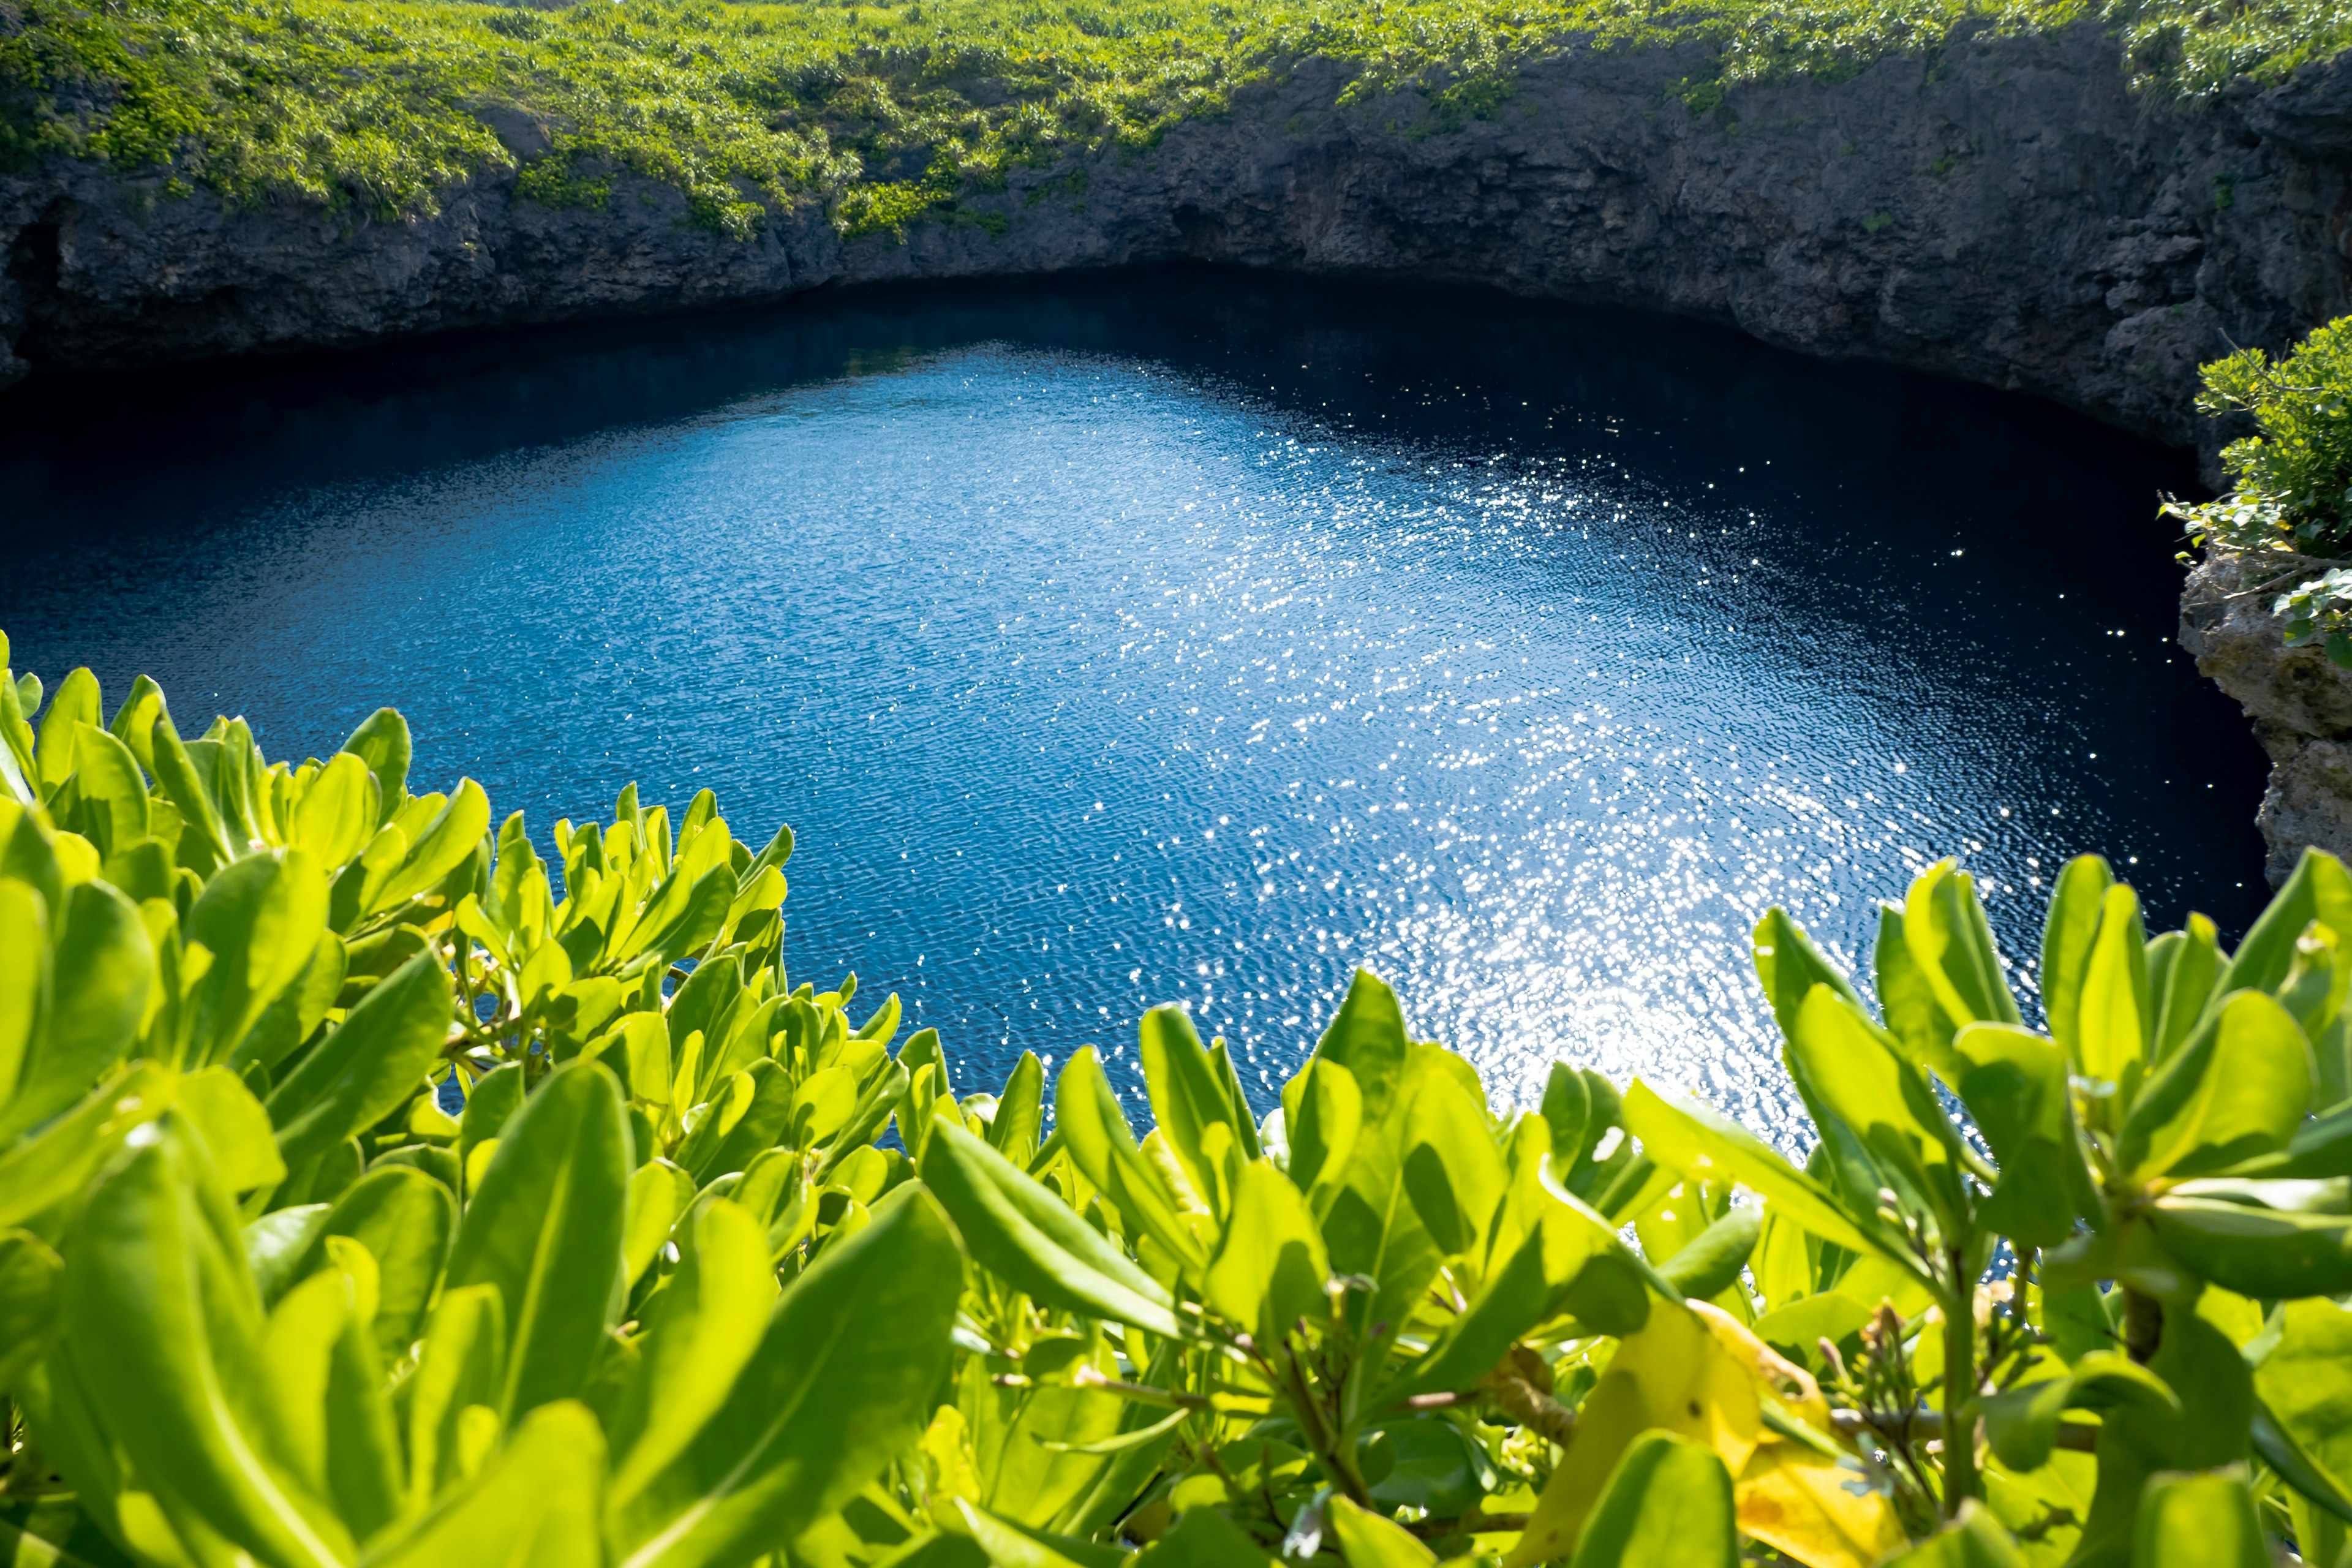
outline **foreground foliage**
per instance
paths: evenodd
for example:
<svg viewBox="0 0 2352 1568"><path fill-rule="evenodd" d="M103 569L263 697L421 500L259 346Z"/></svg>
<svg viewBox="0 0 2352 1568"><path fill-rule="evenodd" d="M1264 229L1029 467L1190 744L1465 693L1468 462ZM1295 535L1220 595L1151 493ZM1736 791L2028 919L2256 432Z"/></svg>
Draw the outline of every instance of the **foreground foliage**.
<svg viewBox="0 0 2352 1568"><path fill-rule="evenodd" d="M1046 1568L1338 1562L1358 1568L1463 1561L1601 1568L1735 1563L2259 1568L2274 1541L2341 1568L2352 1505L2352 873L2311 856L2233 954L2203 918L2149 940L2134 893L2087 857L2058 879L2038 972L2047 1032L2028 1029L1968 877L1945 862L1882 911L1872 1008L1780 910L1757 927L1756 964L1821 1141L1801 1167L1682 1095L1556 1065L1537 1110L1506 1112L1460 1057L1412 1038L1396 997L1365 973L1276 1106L1255 1114L1226 1050L1166 1007L1142 1019L1139 1050L1155 1127L1139 1138L1094 1049L1047 1076L1031 1054L991 1093L961 1083L935 1031L899 1040L897 998L854 1017L857 986L790 980L780 939L791 835L740 844L706 791L677 816L625 791L610 824L556 824L551 860L472 784L412 795L406 726L381 710L330 759L267 765L241 720L185 740L150 681L105 715L96 680L76 670L47 695L33 677L0 676L0 1547L16 1563L966 1565Z"/></svg>
<svg viewBox="0 0 2352 1568"><path fill-rule="evenodd" d="M2095 20L2114 28L2137 73L2162 90L2209 92L2240 74L2269 81L2352 45L2352 17L2325 0L2261 0L2220 10L2184 0L1913 0L1901 5L1790 0L1293 0L1289 3L940 0L892 5L644 0L551 10L364 0L13 0L0 10L0 169L65 153L214 189L243 204L291 195L373 216L426 210L480 170L521 164L523 195L547 203L603 205L624 174L662 181L686 192L698 222L747 238L762 224L764 205L820 204L845 234L894 231L920 217L983 221L966 198L1003 187L1008 170L1150 144L1179 120L1221 113L1236 89L1318 56L1346 67L1339 103L1395 85L1416 89L1396 128L1426 133L1502 113L1520 65L1563 49L1683 48L1689 111L1716 113L1727 83L1794 75L1844 77L1891 53L1939 50L1957 26L2018 33ZM511 152L490 129L499 111L541 124Z"/></svg>

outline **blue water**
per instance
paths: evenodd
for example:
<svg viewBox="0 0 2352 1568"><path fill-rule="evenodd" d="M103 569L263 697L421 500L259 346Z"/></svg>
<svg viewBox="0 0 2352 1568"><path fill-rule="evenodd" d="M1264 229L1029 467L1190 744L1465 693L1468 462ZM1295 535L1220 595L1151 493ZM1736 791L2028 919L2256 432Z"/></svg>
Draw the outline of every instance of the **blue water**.
<svg viewBox="0 0 2352 1568"><path fill-rule="evenodd" d="M2178 577L2154 496L2194 482L2183 461L2051 407L1878 370L1811 364L1712 329L1494 300L1175 272L929 293L835 297L757 313L428 343L395 352L26 389L0 403L0 616L21 669L95 668L112 697L141 669L162 680L185 729L215 709L249 717L273 755L320 752L383 701L409 715L422 787L472 774L535 829L604 811L627 780L677 805L709 784L743 838L794 825L789 955L797 976L896 991L981 1079L1028 1047L1054 1059L1095 1042L1129 1066L1139 1010L1174 998L1231 1039L1268 1100L1361 963L1399 984L1417 1031L1467 1050L1507 1092L1531 1090L1554 1056L1690 1086L1786 1134L1792 1127L1744 934L1778 900L1849 959L1865 952L1874 903L1947 851L1979 870L2011 952L2031 955L2045 879L2068 854L2100 848L2173 921L2191 903L2240 928L2258 905L2260 757L2237 714L2168 643Z"/></svg>

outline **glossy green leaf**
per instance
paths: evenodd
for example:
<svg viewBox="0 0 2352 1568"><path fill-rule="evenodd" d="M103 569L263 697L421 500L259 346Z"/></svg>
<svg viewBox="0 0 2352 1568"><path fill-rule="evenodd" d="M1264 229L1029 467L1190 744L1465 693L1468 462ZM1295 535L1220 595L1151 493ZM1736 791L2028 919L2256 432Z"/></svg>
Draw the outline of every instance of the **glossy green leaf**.
<svg viewBox="0 0 2352 1568"><path fill-rule="evenodd" d="M2243 1479L2233 1474L2158 1477L2149 1482L2141 1502L2132 1556L2133 1568L2270 1568L2272 1562L2252 1495Z"/></svg>
<svg viewBox="0 0 2352 1568"><path fill-rule="evenodd" d="M428 950L407 962L370 993L272 1089L265 1103L277 1131L278 1149L291 1169L375 1122L425 1089L425 1072L437 1058L449 1032L454 998L451 979L435 952Z"/></svg>
<svg viewBox="0 0 2352 1568"><path fill-rule="evenodd" d="M1899 1242L1885 1236L1879 1223L1852 1217L1830 1191L1741 1128L1703 1105L1684 1099L1671 1101L1638 1080L1625 1094L1622 1113L1626 1128L1641 1140L1646 1152L1662 1166L1690 1177L1732 1181L1747 1186L1773 1203L1782 1214L1822 1238L1858 1252L1874 1252L1915 1273L1919 1267Z"/></svg>
<svg viewBox="0 0 2352 1568"><path fill-rule="evenodd" d="M316 1253L323 1257L325 1235L350 1237L363 1246L377 1264L378 1286L373 1329L377 1352L387 1366L401 1360L422 1332L426 1310L439 1289L457 1221L457 1204L446 1186L416 1168L379 1165L343 1191L326 1215Z"/></svg>
<svg viewBox="0 0 2352 1568"><path fill-rule="evenodd" d="M1176 1313L1169 1292L1051 1193L980 1140L944 1122L934 1128L921 1161L924 1182L955 1224L975 1261L1038 1300L1175 1338L1194 1331Z"/></svg>
<svg viewBox="0 0 2352 1568"><path fill-rule="evenodd" d="M1961 1180L1963 1148L1927 1080L1859 1009L1825 986L1817 986L1799 1008L1796 1029L1789 1035L1784 1058L1811 1103L1853 1132L1885 1167L1897 1172L1936 1207L1949 1235L1961 1235L1968 1222L1968 1204Z"/></svg>
<svg viewBox="0 0 2352 1568"><path fill-rule="evenodd" d="M19 1074L14 1096L0 1107L0 1143L72 1106L131 1050L155 975L154 948L137 910L121 893L102 883L86 881L64 895L62 925L50 950L49 985L43 1012Z"/></svg>
<svg viewBox="0 0 2352 1568"><path fill-rule="evenodd" d="M429 892L478 849L489 827L490 807L487 795L474 780L462 778L447 801L412 840L408 854L369 901L372 910L390 910L409 900Z"/></svg>
<svg viewBox="0 0 2352 1568"><path fill-rule="evenodd" d="M2157 1010L2153 1052L2155 1061L2162 1062L2185 1042L2204 1016L2223 973L2223 956L2220 952L2215 924L2207 916L2191 912L2185 931L2169 933L2151 943L2149 960L2152 998Z"/></svg>
<svg viewBox="0 0 2352 1568"><path fill-rule="evenodd" d="M1983 1225L2032 1246L2052 1247L2069 1238L2077 1215L2088 1212L2095 1203L2073 1110L2067 1060L2054 1042L2010 1026L1979 1024L1957 1034L1953 1049L1961 1065L1952 1083L2000 1166L2000 1178L1979 1215Z"/></svg>
<svg viewBox="0 0 2352 1568"><path fill-rule="evenodd" d="M1782 910L1777 907L1768 910L1752 932L1752 952L1755 968L1775 1017L1784 1034L1794 1026L1799 1010L1815 985L1824 984L1860 1005L1860 998L1846 977L1822 954L1805 931Z"/></svg>
<svg viewBox="0 0 2352 1568"><path fill-rule="evenodd" d="M1735 1568L1739 1559L1731 1479L1719 1458L1706 1445L1673 1432L1656 1430L1641 1435L1625 1448L1580 1538L1570 1568Z"/></svg>
<svg viewBox="0 0 2352 1568"><path fill-rule="evenodd" d="M79 830L90 839L102 856L110 857L148 835L152 816L146 782L131 750L115 737L88 722L77 729L75 789L79 798Z"/></svg>
<svg viewBox="0 0 2352 1568"><path fill-rule="evenodd" d="M959 1278L963 1262L946 1217L927 1193L910 1183L882 1198L866 1228L829 1247L782 1297L761 1342L727 1401L679 1458L608 1523L622 1568L692 1568L750 1558L838 1508L921 1431L947 1362L955 1298L938 1282Z"/></svg>
<svg viewBox="0 0 2352 1568"><path fill-rule="evenodd" d="M244 1266L242 1244L226 1197L184 1137L166 1121L94 1188L68 1243L62 1297L68 1354L93 1403L147 1483L170 1501L268 1564L348 1564L353 1553L349 1533L319 1499L300 1487L283 1460L268 1455L268 1415L256 1404L268 1384L259 1302Z"/></svg>
<svg viewBox="0 0 2352 1568"><path fill-rule="evenodd" d="M451 1496L398 1536L370 1550L362 1568L573 1568L601 1561L599 1531L604 1447L595 1418L580 1404L565 1400L537 1408L466 1489Z"/></svg>
<svg viewBox="0 0 2352 1568"><path fill-rule="evenodd" d="M231 1192L241 1192L282 1182L288 1172L276 1143L267 1110L237 1076L226 1068L213 1068L183 1076L176 1090L176 1108L201 1133L215 1171Z"/></svg>
<svg viewBox="0 0 2352 1568"><path fill-rule="evenodd" d="M1139 1054L1155 1121L1197 1190L1215 1204L1224 1173L1213 1167L1203 1152L1203 1137L1210 1125L1234 1121L1222 1083L1186 1013L1180 1007L1162 1005L1145 1014L1139 1029Z"/></svg>
<svg viewBox="0 0 2352 1568"><path fill-rule="evenodd" d="M1343 1496L1333 1495L1325 1502L1325 1514L1330 1532L1348 1568L1433 1568L1438 1561L1432 1551L1391 1521L1355 1504Z"/></svg>
<svg viewBox="0 0 2352 1568"><path fill-rule="evenodd" d="M47 1352L51 1340L59 1328L55 1309L63 1261L47 1244L25 1230L0 1230L0 1396L13 1389Z"/></svg>
<svg viewBox="0 0 2352 1568"><path fill-rule="evenodd" d="M741 1207L722 1198L699 1207L680 1268L656 1299L647 1322L644 1355L612 1430L618 1460L609 1491L611 1506L625 1510L685 1449L726 1401L738 1376L761 1343L778 1294L763 1224Z"/></svg>
<svg viewBox="0 0 2352 1568"><path fill-rule="evenodd" d="M1013 1164L1025 1168L1036 1152L1042 1123L1044 1073L1042 1064L1034 1052L1024 1050L1008 1077L988 1134L988 1142Z"/></svg>
<svg viewBox="0 0 2352 1568"><path fill-rule="evenodd" d="M1244 1165L1234 1190L1232 1208L1217 1249L1203 1278L1203 1300L1224 1319L1254 1335L1262 1347L1277 1345L1299 1320L1328 1318L1329 1266L1322 1237L1305 1199L1286 1176L1263 1161Z"/></svg>
<svg viewBox="0 0 2352 1568"><path fill-rule="evenodd" d="M1209 1253L1195 1232L1179 1218L1172 1191L1144 1158L1092 1047L1076 1051L1057 1082L1056 1104L1058 1131L1070 1155L1084 1174L1125 1215L1129 1234L1144 1234L1195 1273L1206 1266Z"/></svg>
<svg viewBox="0 0 2352 1568"><path fill-rule="evenodd" d="M1969 1499L1957 1521L1929 1539L1888 1560L1883 1568L2028 1568L2028 1560L1989 1509Z"/></svg>
<svg viewBox="0 0 2352 1568"><path fill-rule="evenodd" d="M469 1474L467 1429L498 1428L495 1408L506 1383L507 1315L498 1286L486 1284L448 1289L436 1304L415 1372L407 1384L405 1427L410 1475L407 1512L416 1514Z"/></svg>
<svg viewBox="0 0 2352 1568"><path fill-rule="evenodd" d="M1187 1510L1166 1533L1134 1557L1132 1568L1272 1568L1276 1561L1220 1511L1204 1508Z"/></svg>
<svg viewBox="0 0 2352 1568"><path fill-rule="evenodd" d="M406 779L413 753L410 732L404 718L394 709L383 708L371 714L343 742L339 752L355 755L367 766L378 785L378 809L374 826L385 825L407 800Z"/></svg>
<svg viewBox="0 0 2352 1568"><path fill-rule="evenodd" d="M2309 1106L2314 1073L2309 1047L2296 1024L2273 998L2256 992L2242 992L2226 1000L2216 1014L2149 1080L2134 1102L2119 1140L2117 1162L2138 1180L2208 1173L2285 1147Z"/></svg>
<svg viewBox="0 0 2352 1568"><path fill-rule="evenodd" d="M286 839L290 847L306 852L331 874L338 871L363 850L380 825L378 785L363 759L344 751L329 760L306 790L296 810Z"/></svg>
<svg viewBox="0 0 2352 1568"><path fill-rule="evenodd" d="M1318 1043L1316 1056L1347 1068L1360 1091L1364 1121L1376 1124L1383 1121L1403 1073L1410 1046L1400 1005L1392 991L1369 970L1357 970L1340 1009Z"/></svg>
<svg viewBox="0 0 2352 1568"><path fill-rule="evenodd" d="M2274 993L2285 981L2294 965L2297 942L2315 919L2340 934L2352 931L2352 874L2335 858L2306 849L2294 870L2237 949L2219 989L2224 994L2247 989Z"/></svg>
<svg viewBox="0 0 2352 1568"><path fill-rule="evenodd" d="M1888 903L1879 909L1879 931L1874 950L1876 991L1886 1032L1896 1041L1906 1058L1923 1070L1932 1070L1949 1083L1960 1068L1950 1047L1956 1028L1916 961L1904 936L1904 914L1900 909Z"/></svg>
<svg viewBox="0 0 2352 1568"><path fill-rule="evenodd" d="M495 1284L506 1307L509 1346L499 1412L509 1424L541 1404L573 1396L583 1384L618 1291L630 1158L629 1137L618 1085L600 1063L577 1061L552 1071L506 1129L461 1222L446 1274L449 1288Z"/></svg>
<svg viewBox="0 0 2352 1568"><path fill-rule="evenodd" d="M1761 1235L1762 1205L1736 1205L1682 1247L1656 1264L1659 1273L1684 1295L1709 1300L1737 1283Z"/></svg>
<svg viewBox="0 0 2352 1568"><path fill-rule="evenodd" d="M697 1189L690 1175L668 1161L655 1158L636 1169L629 1177L624 1239L624 1273L633 1286L653 1264L670 1237L672 1229L694 1199Z"/></svg>
<svg viewBox="0 0 2352 1568"><path fill-rule="evenodd" d="M110 1074L73 1109L0 1154L0 1226L16 1226L75 1196L120 1148L131 1131L161 1116L174 1101L178 1075L150 1062L136 1062Z"/></svg>
<svg viewBox="0 0 2352 1568"><path fill-rule="evenodd" d="M2255 1389L2266 1411L2299 1451L2322 1472L2339 1498L2352 1497L2352 1310L2326 1299L2288 1300L2279 1310L2277 1340L2254 1372Z"/></svg>
<svg viewBox="0 0 2352 1568"><path fill-rule="evenodd" d="M1484 1109L1451 1079L1433 1075L1423 1081L1405 1113L1403 1180L1417 1214L1440 1249L1450 1256L1481 1252L1507 1182L1503 1162Z"/></svg>
<svg viewBox="0 0 2352 1568"><path fill-rule="evenodd" d="M1362 1098L1352 1074L1336 1061L1313 1058L1286 1089L1285 1113L1290 1144L1289 1173L1294 1184L1309 1195L1310 1203L1321 1213L1344 1173L1362 1125Z"/></svg>
<svg viewBox="0 0 2352 1568"><path fill-rule="evenodd" d="M46 796L75 773L79 727L98 725L102 713L100 688L94 675L86 668L76 668L59 683L38 728L36 784Z"/></svg>
<svg viewBox="0 0 2352 1568"><path fill-rule="evenodd" d="M1955 1026L1979 1021L2015 1024L2021 1022L1971 878L1947 858L1916 879L1906 895L1904 923L1905 941L1921 975Z"/></svg>
<svg viewBox="0 0 2352 1568"><path fill-rule="evenodd" d="M2104 858L2086 854L2068 861L2055 879L2045 920L2040 978L2051 1035L2070 1060L2080 1060L2079 1016L2085 977L2097 935L2105 896L2114 884L2112 870Z"/></svg>

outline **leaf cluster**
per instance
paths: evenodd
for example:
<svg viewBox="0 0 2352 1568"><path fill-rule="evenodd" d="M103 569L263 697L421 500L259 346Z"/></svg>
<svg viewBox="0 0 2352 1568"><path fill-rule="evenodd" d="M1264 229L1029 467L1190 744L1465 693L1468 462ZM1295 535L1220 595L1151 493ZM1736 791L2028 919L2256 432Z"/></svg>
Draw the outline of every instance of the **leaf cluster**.
<svg viewBox="0 0 2352 1568"><path fill-rule="evenodd" d="M781 917L792 836L740 843L707 791L677 815L624 792L609 822L557 823L548 857L474 784L413 794L406 726L380 710L328 759L268 763L240 720L185 739L152 681L106 713L87 670L57 685L5 671L0 693L0 1543L18 1560L105 1564L1002 1564L1013 1568L1301 1563L1994 1565L2256 1565L2282 1541L2334 1563L2352 1516L2352 872L2313 855L2233 954L2205 921L2149 938L2132 891L2090 858L2059 879L2039 966L2046 1029L2029 1029L1968 877L1944 862L1882 911L1871 1005L1778 910L1757 927L1756 966L1820 1143L1797 1163L1695 1100L1556 1064L1534 1109L1497 1106L1470 1063L1412 1034L1390 988L1361 973L1302 1068L1259 1115L1225 1047L1167 1007L1139 1023L1146 1129L1092 1047L1053 1074L1029 1053L993 1090L962 1083L936 1031L900 1039L897 997L855 1019L856 984L790 981Z"/></svg>

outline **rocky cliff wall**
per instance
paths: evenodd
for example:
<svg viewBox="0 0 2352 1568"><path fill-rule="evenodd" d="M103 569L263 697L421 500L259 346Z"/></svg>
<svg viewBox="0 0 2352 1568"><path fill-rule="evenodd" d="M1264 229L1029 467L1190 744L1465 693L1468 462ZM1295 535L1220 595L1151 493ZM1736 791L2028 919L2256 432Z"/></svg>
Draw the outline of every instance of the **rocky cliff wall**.
<svg viewBox="0 0 2352 1568"><path fill-rule="evenodd" d="M813 207L777 211L749 243L692 226L676 190L622 183L604 209L543 207L521 199L503 169L448 193L437 216L375 223L298 206L247 213L85 165L0 181L0 377L363 342L442 330L775 299L829 284L1098 268L1170 259L1484 284L1530 296L1634 306L1716 320L1798 351L1901 363L2051 397L2169 443L2191 443L2194 366L2230 341L2277 344L2352 306L2352 58L2189 104L2128 91L2116 41L2084 26L2027 38L1959 36L1936 52L1885 59L1847 80L1738 86L1712 112L1695 116L1676 89L1706 62L1674 50L1567 54L1529 64L1491 117L1444 129L1411 91L1337 107L1345 68L1315 58L1241 95L1226 115L1178 127L1154 149L1032 172L907 236L842 240ZM544 145L544 130L509 111L492 125L521 157Z"/></svg>
<svg viewBox="0 0 2352 1568"><path fill-rule="evenodd" d="M2352 860L2352 673L2334 664L2315 644L2288 648L2271 606L2283 588L2333 563L2282 554L2242 555L2216 552L2189 574L2182 599L2179 643L2196 658L2199 669L2241 704L2273 765L2257 819L2267 847L2265 874L2274 887L2290 873L2304 847L2314 847Z"/></svg>

